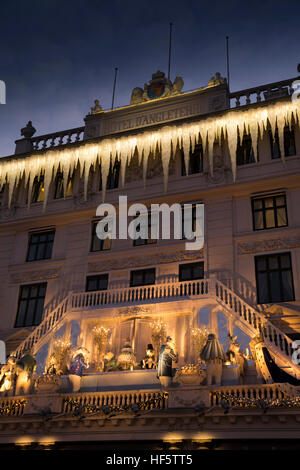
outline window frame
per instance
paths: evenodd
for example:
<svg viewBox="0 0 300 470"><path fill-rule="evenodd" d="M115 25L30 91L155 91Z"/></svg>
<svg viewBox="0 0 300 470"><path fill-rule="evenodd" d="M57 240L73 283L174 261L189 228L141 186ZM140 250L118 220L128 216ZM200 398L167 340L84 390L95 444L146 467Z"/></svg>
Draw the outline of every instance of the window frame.
<svg viewBox="0 0 300 470"><path fill-rule="evenodd" d="M253 231L267 230L284 228L289 226L288 217L287 202L286 193L271 194L258 196L254 196L251 198L252 218ZM275 223L274 227L266 227L266 212L272 208L266 208L264 200L273 198L273 207L272 207L274 215L274 219ZM284 208L285 210L286 221L286 225L278 225L278 220L277 209L281 209ZM258 212L262 212L263 218L263 222L264 228L255 228L255 214ZM279 206L276 205L276 197L284 197L284 204ZM262 200L262 209L255 209L254 206L256 200Z"/></svg>
<svg viewBox="0 0 300 470"><path fill-rule="evenodd" d="M111 250L112 245L112 241L111 238L108 237L104 240L99 239L96 234L96 226L97 224L101 219L97 220L93 220L92 223L91 239L90 248L90 253L95 253L100 252L107 251ZM94 237L96 237L100 244L101 248L96 250L97 249L93 249L94 239ZM105 242L106 243L109 244L109 247L104 247Z"/></svg>
<svg viewBox="0 0 300 470"><path fill-rule="evenodd" d="M55 229L49 229L47 230L42 230L29 232L29 236L28 245L27 249L26 262L40 261L50 259L52 258L53 249L55 238ZM49 234L53 234L53 240L48 241L48 239L44 242L39 241L37 242L32 242L32 238L35 236L41 236L46 234L49 235ZM39 245L44 245L43 252L44 256L41 258L36 258L37 253L39 248ZM33 259L29 259L30 250L32 246L36 246L35 254L35 258ZM45 255L47 251L47 247L49 243L52 243L51 249L50 256L46 257Z"/></svg>
<svg viewBox="0 0 300 470"><path fill-rule="evenodd" d="M198 261L196 262L179 264L178 272L178 276L179 282L187 282L202 279L204 279L204 261ZM181 270L185 268L188 268L193 269L191 268L198 266L196 265L201 265L203 275L201 276L203 277L192 277L188 279L183 280Z"/></svg>
<svg viewBox="0 0 300 470"><path fill-rule="evenodd" d="M267 254L259 255L254 257L255 273L256 282L257 304L263 304L295 301L295 290L293 274L292 257L290 252L279 252L281 253ZM281 300L269 300L271 297L271 289L270 272L280 272L280 288ZM284 271L289 271L291 275L292 295L292 299L283 300L283 283L281 273ZM258 273L267 273L267 283L268 297L268 301L264 302L260 302L260 295L258 277ZM278 257L278 265L281 269L269 269L269 257ZM281 265L280 257L288 255L290 264L290 268L282 268ZM264 271L259 271L257 265L259 260L263 259L261 258L266 258L266 265L267 269Z"/></svg>
<svg viewBox="0 0 300 470"><path fill-rule="evenodd" d="M287 158L292 157L297 155L296 143L295 132L295 128L293 124L290 129L288 125L287 125L285 126L284 127L284 157ZM276 126L274 139L273 136L272 129L269 129L269 136L271 155L271 159L274 160L279 160L282 158L281 151L279 143L278 127ZM287 150L287 138L291 139L292 138L293 140L294 148L295 152L290 154ZM277 147L278 156L275 156L274 147L275 143ZM291 136L290 134L292 134L292 137Z"/></svg>
<svg viewBox="0 0 300 470"><path fill-rule="evenodd" d="M27 284L21 285L19 288L18 305L15 320L14 328L23 328L27 327L38 326L42 322L43 318L44 304L46 296L47 288L47 282L40 282L42 283ZM30 296L22 298L22 289L29 288L30 290L34 288L38 288L38 294L41 288L45 288L45 293L43 297L39 295L35 297L30 297ZM35 303L33 319L34 321L30 324L26 324L26 318L28 314L29 303L31 300L35 300ZM23 300L27 300L26 310L24 316L25 321L21 323L23 324L18 325L18 319L20 312L20 305ZM43 303L43 307L39 322L36 321L38 300L43 299L44 299Z"/></svg>
<svg viewBox="0 0 300 470"><path fill-rule="evenodd" d="M104 274L92 275L90 275L86 276L86 283L85 292L89 292L100 291L108 290L109 276L108 272ZM96 290L94 289L92 290L88 289L88 284L91 279L97 279L97 281L106 280L107 284L106 288L99 288L99 286Z"/></svg>
<svg viewBox="0 0 300 470"><path fill-rule="evenodd" d="M196 174L200 174L203 173L203 159L204 161L203 148L201 141L200 143L195 144L193 153L191 148L190 146L189 155L189 163L188 174L185 166L185 162L184 153L182 149L181 151L181 176L188 176ZM196 159L198 156L199 162L199 171L192 171L192 165L193 167L192 159Z"/></svg>
<svg viewBox="0 0 300 470"><path fill-rule="evenodd" d="M130 272L130 286L131 288L138 287L146 286L155 285L156 281L156 268L150 268L146 269L132 270ZM141 284L136 285L132 285L133 277L134 274L140 272L138 273L143 273L143 283ZM148 273L150 272L154 273L154 282L149 283L145 283L145 276L148 271Z"/></svg>

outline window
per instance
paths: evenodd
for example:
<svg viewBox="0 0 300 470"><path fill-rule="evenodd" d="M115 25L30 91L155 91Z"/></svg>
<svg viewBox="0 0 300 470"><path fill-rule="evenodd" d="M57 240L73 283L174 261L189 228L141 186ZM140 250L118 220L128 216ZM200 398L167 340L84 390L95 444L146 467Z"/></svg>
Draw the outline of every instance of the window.
<svg viewBox="0 0 300 470"><path fill-rule="evenodd" d="M91 291L106 290L108 287L108 274L104 274L102 275L88 276L86 280L86 291Z"/></svg>
<svg viewBox="0 0 300 470"><path fill-rule="evenodd" d="M19 299L18 304L18 309L15 327L19 327L36 326L41 322L43 314L44 302L47 284L48 283L38 283L40 284L25 285L20 287Z"/></svg>
<svg viewBox="0 0 300 470"><path fill-rule="evenodd" d="M96 228L98 221L94 221L92 225L92 234L91 247L90 251L92 252L103 251L111 249L111 240L108 236L105 240L99 239L96 233Z"/></svg>
<svg viewBox="0 0 300 470"><path fill-rule="evenodd" d="M196 263L191 263L187 264L179 265L179 281L186 281L199 279L203 279L204 277L204 263L202 262L198 262Z"/></svg>
<svg viewBox="0 0 300 470"><path fill-rule="evenodd" d="M135 240L133 240L133 245L136 246L152 244L157 242L157 239L152 239L151 236L151 214L149 211L148 214L145 214L145 217L147 217L148 225L148 238L142 239L143 238L138 238ZM141 231L140 230L140 224L137 224L136 229L137 232Z"/></svg>
<svg viewBox="0 0 300 470"><path fill-rule="evenodd" d="M257 288L257 296L259 304L265 303L282 302L294 300L294 292L292 270L290 253L280 253L282 254L266 255L255 257L256 280Z"/></svg>
<svg viewBox="0 0 300 470"><path fill-rule="evenodd" d="M285 157L292 156L296 154L295 138L294 132L294 128L290 129L289 126L285 126L284 129L284 149ZM270 142L271 148L271 153L272 159L277 159L281 158L281 155L279 141L278 129L276 126L275 137L274 139L271 131L269 131Z"/></svg>
<svg viewBox="0 0 300 470"><path fill-rule="evenodd" d="M120 169L121 163L117 158L112 166L112 159L110 162L109 172L107 178L106 188L109 189L113 189L118 188L119 182ZM100 168L100 178L99 191L103 190L102 189L102 184L101 165Z"/></svg>
<svg viewBox="0 0 300 470"><path fill-rule="evenodd" d="M35 177L33 184L32 192L31 197L31 202L33 203L42 202L44 198L44 176L41 175L40 178Z"/></svg>
<svg viewBox="0 0 300 470"><path fill-rule="evenodd" d="M238 135L237 149L236 154L236 159L237 165L243 165L256 162L255 161L254 152L253 152L251 135L247 134L243 134L242 144L241 142L240 135Z"/></svg>
<svg viewBox="0 0 300 470"><path fill-rule="evenodd" d="M59 172L58 171L56 178L55 194L53 198L58 199L64 198L64 181L63 174ZM72 177L69 177L68 180L65 197L69 197L67 196L72 196Z"/></svg>
<svg viewBox="0 0 300 470"><path fill-rule="evenodd" d="M253 230L261 230L274 228L285 227L288 225L287 212L286 199L284 194L280 194L278 195L270 196L253 198L252 201L253 225Z"/></svg>
<svg viewBox="0 0 300 470"><path fill-rule="evenodd" d="M189 158L189 169L188 174L194 174L201 173L203 170L203 151L202 144L196 144L193 152L190 151ZM184 153L182 150L181 155L181 172L182 176L186 176L186 169L185 164Z"/></svg>
<svg viewBox="0 0 300 470"><path fill-rule="evenodd" d="M29 244L28 248L27 261L32 261L46 259L50 259L52 255L52 251L54 239L55 231L53 230L51 231L47 231L36 233L32 233L30 236Z"/></svg>
<svg viewBox="0 0 300 470"><path fill-rule="evenodd" d="M155 284L155 267L150 269L131 271L130 284L131 287Z"/></svg>

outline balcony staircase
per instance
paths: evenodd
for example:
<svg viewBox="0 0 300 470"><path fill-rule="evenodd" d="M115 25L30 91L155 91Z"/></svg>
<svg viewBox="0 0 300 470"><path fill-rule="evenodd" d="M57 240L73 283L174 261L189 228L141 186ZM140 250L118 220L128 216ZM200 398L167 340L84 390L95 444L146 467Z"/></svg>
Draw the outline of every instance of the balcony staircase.
<svg viewBox="0 0 300 470"><path fill-rule="evenodd" d="M69 313L79 311L93 311L101 309L134 305L151 304L159 302L168 302L186 300L208 299L212 300L230 315L237 324L252 338L260 334L263 335L265 343L279 366L290 370L296 378L300 379L300 366L293 364L292 357L294 350L292 346L293 341L283 332L272 324L259 309L252 306L245 301L230 288L220 281L214 278L182 282L174 282L145 286L114 289L103 291L76 293L70 292L52 311L48 312L42 321L35 329L18 347L13 354L20 358L24 352L30 349L35 354L51 335L52 329L58 329L63 323Z"/></svg>

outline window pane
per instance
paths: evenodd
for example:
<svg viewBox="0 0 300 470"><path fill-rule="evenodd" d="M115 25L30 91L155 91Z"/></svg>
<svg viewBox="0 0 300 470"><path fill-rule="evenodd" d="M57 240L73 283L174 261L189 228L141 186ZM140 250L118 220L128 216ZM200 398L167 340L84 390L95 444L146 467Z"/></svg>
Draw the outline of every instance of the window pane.
<svg viewBox="0 0 300 470"><path fill-rule="evenodd" d="M277 197L276 198L276 204L277 208L278 206L282 206L285 205L285 197L283 196L279 196Z"/></svg>
<svg viewBox="0 0 300 470"><path fill-rule="evenodd" d="M146 284L150 284L154 283L155 277L155 273L150 271L145 273L145 282Z"/></svg>
<svg viewBox="0 0 300 470"><path fill-rule="evenodd" d="M267 303L269 299L268 290L267 275L264 273L260 273L257 275L257 279L258 297L258 303Z"/></svg>
<svg viewBox="0 0 300 470"><path fill-rule="evenodd" d="M270 210L266 210L265 214L266 222L266 228L271 228L275 227L275 223L274 210L272 209Z"/></svg>
<svg viewBox="0 0 300 470"><path fill-rule="evenodd" d="M17 321L16 322L16 327L23 326L25 322L26 309L27 305L27 301L20 301L19 305Z"/></svg>
<svg viewBox="0 0 300 470"><path fill-rule="evenodd" d="M294 300L293 285L292 276L291 271L283 271L282 274L282 281L283 297L283 301L287 301Z"/></svg>
<svg viewBox="0 0 300 470"><path fill-rule="evenodd" d="M276 256L270 256L268 257L269 265L269 269L274 270L274 269L278 269L279 265L278 267L278 257Z"/></svg>
<svg viewBox="0 0 300 470"><path fill-rule="evenodd" d="M286 255L281 255L280 258L281 267L284 268L290 268L291 266L291 262L289 254L284 254Z"/></svg>
<svg viewBox="0 0 300 470"><path fill-rule="evenodd" d="M274 206L273 199L274 198L265 198L264 201L265 208L272 208Z"/></svg>
<svg viewBox="0 0 300 470"><path fill-rule="evenodd" d="M260 199L255 199L253 202L254 209L262 209L262 200Z"/></svg>
<svg viewBox="0 0 300 470"><path fill-rule="evenodd" d="M43 314L44 300L44 298L40 299L38 299L36 303L36 312L34 320L34 324L37 325L41 322Z"/></svg>
<svg viewBox="0 0 300 470"><path fill-rule="evenodd" d="M287 225L286 212L285 208L281 208L277 209L277 223L278 227L285 226Z"/></svg>
<svg viewBox="0 0 300 470"><path fill-rule="evenodd" d="M272 302L276 302L281 300L281 294L280 277L279 272L275 271L276 272L270 272L269 274L270 278L270 301Z"/></svg>
<svg viewBox="0 0 300 470"><path fill-rule="evenodd" d="M260 212L255 212L254 217L255 230L256 229L262 229L264 228L263 215L262 211L258 211Z"/></svg>

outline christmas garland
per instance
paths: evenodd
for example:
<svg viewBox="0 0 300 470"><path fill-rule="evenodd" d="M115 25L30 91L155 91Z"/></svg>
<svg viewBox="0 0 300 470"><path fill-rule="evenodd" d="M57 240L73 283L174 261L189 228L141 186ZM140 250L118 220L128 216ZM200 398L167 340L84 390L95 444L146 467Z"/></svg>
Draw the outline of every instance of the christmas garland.
<svg viewBox="0 0 300 470"><path fill-rule="evenodd" d="M12 403L11 404L0 407L0 415L10 415L15 413L15 412L26 404L26 400L25 399L21 399Z"/></svg>
<svg viewBox="0 0 300 470"><path fill-rule="evenodd" d="M89 414L94 413L102 413L106 415L110 415L113 413L119 413L129 411L136 413L140 411L148 411L152 409L151 406L156 405L167 398L169 394L165 393L160 394L156 397L151 398L147 400L129 404L123 405L102 405L100 406L92 404L83 404L76 400L68 398L64 399L64 403L71 405L72 408L74 408L73 414L77 415L85 413Z"/></svg>
<svg viewBox="0 0 300 470"><path fill-rule="evenodd" d="M300 396L293 397L277 398L272 399L256 398L241 397L237 397L231 394L225 394L221 392L214 392L213 395L220 399L221 399L220 404L223 408L227 408L227 409L236 407L251 408L257 408L259 407L264 409L271 408L276 408L280 407L285 408L300 408Z"/></svg>

